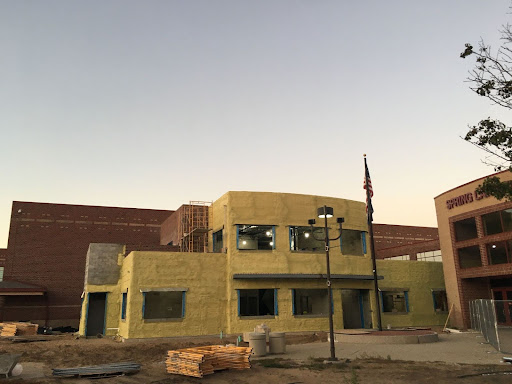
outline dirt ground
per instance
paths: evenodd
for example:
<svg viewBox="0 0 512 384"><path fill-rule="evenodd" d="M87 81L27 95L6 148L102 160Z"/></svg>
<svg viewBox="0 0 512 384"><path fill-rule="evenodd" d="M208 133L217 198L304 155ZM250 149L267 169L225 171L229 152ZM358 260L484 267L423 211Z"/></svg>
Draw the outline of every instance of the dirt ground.
<svg viewBox="0 0 512 384"><path fill-rule="evenodd" d="M97 339L74 339L70 334L51 341L24 343L13 343L8 340L0 340L0 353L23 354L19 362L24 366L25 376L30 377L29 372L37 372L38 378L12 378L5 381L12 384L23 383L98 383L97 380L71 378L67 379L51 377L51 368L68 368L89 365L132 361L142 364L141 372L128 376L101 379L99 383L111 384L137 383L160 384L180 383L231 384L252 384L275 383L283 384L380 383L433 383L439 384L476 383L512 383L512 365L483 365L449 364L441 362L414 362L360 357L356 359L335 364L324 364L323 358L309 358L305 360L292 360L280 357L263 360L254 360L252 369L239 371L231 370L218 372L201 379L172 375L165 373L165 358L167 350L203 345L220 344L221 340L217 337L204 337L130 341L118 342L109 338ZM294 344L321 342L326 340L325 332L305 335L287 335L287 343ZM227 337L222 343L235 342L234 338Z"/></svg>

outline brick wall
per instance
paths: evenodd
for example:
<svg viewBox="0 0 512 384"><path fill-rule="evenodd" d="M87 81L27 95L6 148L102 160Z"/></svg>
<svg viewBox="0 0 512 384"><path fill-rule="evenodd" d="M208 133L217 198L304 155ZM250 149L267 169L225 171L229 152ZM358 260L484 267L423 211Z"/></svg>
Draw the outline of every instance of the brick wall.
<svg viewBox="0 0 512 384"><path fill-rule="evenodd" d="M0 267L4 267L5 265L6 260L7 256L7 249L0 248Z"/></svg>
<svg viewBox="0 0 512 384"><path fill-rule="evenodd" d="M376 259L382 259L393 256L410 255L411 260L416 260L416 254L420 252L434 251L440 249L438 229L434 227L422 227L380 224L373 224Z"/></svg>
<svg viewBox="0 0 512 384"><path fill-rule="evenodd" d="M438 230L436 227L422 227L397 225L379 224L373 224L375 248L376 251L386 248L396 247L428 241L439 239Z"/></svg>
<svg viewBox="0 0 512 384"><path fill-rule="evenodd" d="M37 297L29 299L25 297L9 298L5 305L4 320L41 320L43 314L60 325L61 321L73 320L73 326L78 323L85 268L85 260L89 243L113 243L126 244L129 250L159 247L160 239L160 225L174 211L56 204L21 202L13 202L8 243L8 256L5 263L4 280L15 280L44 287L47 291L47 297Z"/></svg>

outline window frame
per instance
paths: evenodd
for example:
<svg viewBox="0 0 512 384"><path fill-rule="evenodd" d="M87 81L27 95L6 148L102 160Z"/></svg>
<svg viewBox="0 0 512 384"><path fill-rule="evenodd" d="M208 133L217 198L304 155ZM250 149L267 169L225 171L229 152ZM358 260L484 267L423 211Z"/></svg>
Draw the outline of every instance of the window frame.
<svg viewBox="0 0 512 384"><path fill-rule="evenodd" d="M445 314L449 312L449 310L448 309L449 308L448 304L447 293L446 289L431 289L432 296L433 302L433 308L435 313L438 314ZM436 293L440 293L438 292L444 292L445 297L446 301L446 307L447 309L445 311L437 311L437 301L435 295Z"/></svg>
<svg viewBox="0 0 512 384"><path fill-rule="evenodd" d="M127 299L127 295L128 291L122 293L121 312L121 320L124 321L126 320Z"/></svg>
<svg viewBox="0 0 512 384"><path fill-rule="evenodd" d="M291 288L292 300L292 314L294 317L305 318L322 318L329 317L329 311L325 314L300 314L296 313L296 307L295 303L296 293L297 290L325 290L327 294L327 300L329 300L328 295L328 289L322 288ZM332 313L334 314L334 309L333 300L335 299L332 299L330 304Z"/></svg>
<svg viewBox="0 0 512 384"><path fill-rule="evenodd" d="M269 318L274 318L279 315L278 300L278 288L242 288L240 289L236 289L237 293L237 313L239 319L248 319ZM258 291L263 290L273 290L273 306L274 314L268 315L241 315L241 291L247 291L249 290L254 290Z"/></svg>
<svg viewBox="0 0 512 384"><path fill-rule="evenodd" d="M247 251L251 252L256 251L264 251L262 252L274 251L276 248L276 225L270 224L235 224L236 228L236 247L237 251ZM240 227L244 226L243 227L247 226L266 227L271 227L272 234L271 239L271 249L240 249Z"/></svg>
<svg viewBox="0 0 512 384"><path fill-rule="evenodd" d="M224 247L224 228L222 228L212 233L212 252L215 253L223 253ZM222 245L223 246L219 249L221 250L216 250L216 246L218 241L218 235L219 231L221 233Z"/></svg>
<svg viewBox="0 0 512 384"><path fill-rule="evenodd" d="M406 315L410 313L409 296L409 289L393 288L386 288L382 289L379 289L380 300L381 306L381 310L383 314L394 315ZM386 311L384 309L384 302L383 298L385 293L402 293L404 294L404 298L405 312L401 311L400 312Z"/></svg>
<svg viewBox="0 0 512 384"><path fill-rule="evenodd" d="M317 241L321 242L321 246L319 249L313 250L308 250L292 249L292 245L293 235L292 233L293 229L297 230L300 228L306 228L310 229L311 227L310 226L290 225L289 228L289 249L291 252L308 253L324 253L325 251L325 235L323 235L323 239ZM324 227L320 227L316 226L317 227L313 227L313 230L320 230L324 231ZM311 236L316 240L316 239L312 234Z"/></svg>
<svg viewBox="0 0 512 384"><path fill-rule="evenodd" d="M143 297L142 304L142 308L141 317L144 322L165 322L182 321L185 319L186 309L186 294L189 288L149 288L145 289L141 289L140 291ZM181 305L182 303L181 315L180 317L158 318L153 318L149 319L145 318L146 302L146 294L151 292L181 292L182 296L181 297Z"/></svg>

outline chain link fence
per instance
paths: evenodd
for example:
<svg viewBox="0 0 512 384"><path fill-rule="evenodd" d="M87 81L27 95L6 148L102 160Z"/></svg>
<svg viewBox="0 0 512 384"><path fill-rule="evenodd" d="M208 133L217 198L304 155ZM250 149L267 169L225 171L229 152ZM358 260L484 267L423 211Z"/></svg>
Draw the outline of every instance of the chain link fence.
<svg viewBox="0 0 512 384"><path fill-rule="evenodd" d="M482 333L487 342L493 346L499 351L505 353L512 353L512 301L506 300L499 300L479 299L470 302L470 310L471 328Z"/></svg>

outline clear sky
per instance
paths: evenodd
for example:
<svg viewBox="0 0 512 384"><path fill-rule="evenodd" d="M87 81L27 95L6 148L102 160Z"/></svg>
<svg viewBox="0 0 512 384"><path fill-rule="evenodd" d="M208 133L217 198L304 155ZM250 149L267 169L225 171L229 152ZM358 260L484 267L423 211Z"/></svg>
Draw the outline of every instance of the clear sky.
<svg viewBox="0 0 512 384"><path fill-rule="evenodd" d="M461 139L469 124L490 116L507 114L471 92L465 79L475 60L458 58L466 42L477 43L480 38L497 46L500 26L511 21L510 0L352 1L302 0L254 1L244 0L136 1L121 0L53 1L0 0L0 247L6 247L12 200L167 209L175 209L191 200L215 200L228 190L271 191L325 195L363 201L363 153L367 153L374 189L375 221L380 223L435 226L434 196L493 171L481 163L483 153Z"/></svg>

